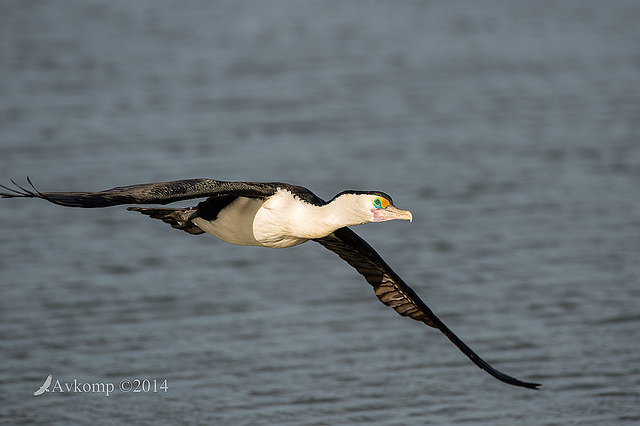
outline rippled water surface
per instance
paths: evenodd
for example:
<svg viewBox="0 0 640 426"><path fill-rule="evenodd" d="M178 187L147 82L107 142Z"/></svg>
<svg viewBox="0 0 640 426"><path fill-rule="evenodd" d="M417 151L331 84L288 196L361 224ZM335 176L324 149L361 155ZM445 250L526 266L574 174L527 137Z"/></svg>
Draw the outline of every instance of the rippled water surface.
<svg viewBox="0 0 640 426"><path fill-rule="evenodd" d="M640 59L640 2L439 3L435 2L350 2L4 1L0 6L0 184L30 176L41 191L79 191L200 176L231 180L279 180L306 186L325 199L345 189L376 189L390 193L399 207L413 211L414 223L368 224L357 229L458 335L494 366L519 378L545 384L539 392L503 385L475 367L439 332L401 317L378 302L367 283L345 263L315 243L282 250L235 247L206 236L190 236L118 207L92 210L63 208L35 200L0 200L0 420L6 424L144 423L229 424L637 424L640 420ZM167 392L52 392L32 396L50 373L54 383L111 383L139 379L167 381Z"/></svg>

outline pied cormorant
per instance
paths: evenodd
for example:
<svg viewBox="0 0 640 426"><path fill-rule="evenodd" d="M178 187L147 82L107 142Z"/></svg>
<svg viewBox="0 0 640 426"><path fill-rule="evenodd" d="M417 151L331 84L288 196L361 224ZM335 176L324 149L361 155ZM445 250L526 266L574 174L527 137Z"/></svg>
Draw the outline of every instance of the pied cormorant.
<svg viewBox="0 0 640 426"><path fill-rule="evenodd" d="M94 208L126 204L165 204L188 199L207 198L196 206L183 208L129 207L128 210L137 211L191 234L209 233L228 243L276 248L290 247L312 240L334 252L360 273L372 287L379 300L399 313L438 329L474 363L500 381L513 385L536 389L540 384L520 381L493 368L473 351L446 326L370 245L348 227L353 225L399 219L412 220L412 213L395 207L390 196L379 191L345 191L326 202L304 187L277 182L231 182L203 178L117 187L99 192L39 192L27 177L33 191L17 185L17 190L0 185L10 193L0 193L5 198L20 197L40 198L55 204L72 207Z"/></svg>

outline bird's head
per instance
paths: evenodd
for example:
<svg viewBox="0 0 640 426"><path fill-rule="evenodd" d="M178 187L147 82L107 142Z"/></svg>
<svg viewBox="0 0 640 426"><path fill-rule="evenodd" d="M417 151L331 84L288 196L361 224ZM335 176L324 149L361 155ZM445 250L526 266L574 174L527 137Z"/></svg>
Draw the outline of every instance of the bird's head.
<svg viewBox="0 0 640 426"><path fill-rule="evenodd" d="M359 219L358 223L380 222L399 219L412 221L412 214L410 211L397 208L389 195L382 192L374 191L346 191L334 197L334 200L341 200L346 207L348 205L353 215L357 215Z"/></svg>
<svg viewBox="0 0 640 426"><path fill-rule="evenodd" d="M388 195L384 194L376 195L378 194L371 194L368 198L370 211L373 216L373 222L380 222L399 219L412 221L412 213L409 211L400 209L394 206L391 199Z"/></svg>

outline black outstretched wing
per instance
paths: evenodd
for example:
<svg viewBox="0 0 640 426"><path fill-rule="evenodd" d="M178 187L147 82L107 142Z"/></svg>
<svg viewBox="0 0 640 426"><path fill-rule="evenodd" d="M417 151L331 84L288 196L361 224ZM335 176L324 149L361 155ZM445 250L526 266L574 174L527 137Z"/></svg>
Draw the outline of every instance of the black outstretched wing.
<svg viewBox="0 0 640 426"><path fill-rule="evenodd" d="M481 358L448 328L415 293L389 266L369 244L348 228L342 228L327 236L315 240L325 247L334 252L358 271L373 287L376 295L382 303L393 308L400 314L425 323L430 326L438 329L466 355L471 361L497 379L512 385L535 389L541 384L524 382L496 370Z"/></svg>
<svg viewBox="0 0 640 426"><path fill-rule="evenodd" d="M89 208L104 207L125 204L167 204L183 200L207 197L233 196L254 197L267 197L274 194L278 189L286 189L302 199L315 204L320 204L324 202L306 188L278 182L265 183L255 182L236 182L220 181L206 178L190 179L166 182L141 184L117 187L99 192L41 192L36 189L29 178L26 178L32 189L27 189L13 182L18 189L13 189L0 184L0 187L11 192L0 193L3 198L22 197L41 198L53 203L64 206Z"/></svg>

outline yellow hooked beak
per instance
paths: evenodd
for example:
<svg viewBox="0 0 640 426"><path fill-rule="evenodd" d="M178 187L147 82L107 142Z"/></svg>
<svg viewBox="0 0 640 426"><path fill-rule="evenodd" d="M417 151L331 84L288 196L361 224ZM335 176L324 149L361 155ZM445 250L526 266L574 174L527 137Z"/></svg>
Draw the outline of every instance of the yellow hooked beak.
<svg viewBox="0 0 640 426"><path fill-rule="evenodd" d="M412 221L412 213L409 211L400 209L390 204L386 208L374 210L374 221L379 222L393 220L407 220Z"/></svg>

